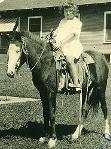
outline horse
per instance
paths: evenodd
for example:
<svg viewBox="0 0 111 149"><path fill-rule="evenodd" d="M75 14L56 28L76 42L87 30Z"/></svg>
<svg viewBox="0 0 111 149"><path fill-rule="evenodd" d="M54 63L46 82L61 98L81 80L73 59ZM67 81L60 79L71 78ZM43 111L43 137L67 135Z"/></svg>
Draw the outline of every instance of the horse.
<svg viewBox="0 0 111 149"><path fill-rule="evenodd" d="M56 63L53 54L52 46L45 39L41 40L40 38L36 37L31 33L27 32L12 32L9 36L9 46L7 54L8 59L8 63L7 74L9 77L13 78L22 65L26 62L32 73L32 80L34 85L38 90L40 94L41 99L43 108L44 128L44 132L43 137L42 135L39 140L42 144L43 143L47 140L49 148L55 147L57 139L56 135L55 124L56 101L56 96L58 92L58 77L56 69ZM89 50L85 52L92 57L94 61L94 63L90 64L88 64L88 69L90 76L90 84L87 88L87 85L89 80L86 72L85 71L82 86L82 97L81 110L80 108L81 113L80 116L81 120L78 125L75 131L71 136L72 141L78 138L81 134L83 127L83 123L86 119L89 112L89 110L93 108L93 112L97 111L99 104L101 104L101 108L103 112L105 123L105 128L104 137L109 140L111 140L111 136L110 135L108 118L106 101L105 97L105 93L107 84L108 72L109 72L108 65L104 56L98 52L92 51L93 50Z"/></svg>

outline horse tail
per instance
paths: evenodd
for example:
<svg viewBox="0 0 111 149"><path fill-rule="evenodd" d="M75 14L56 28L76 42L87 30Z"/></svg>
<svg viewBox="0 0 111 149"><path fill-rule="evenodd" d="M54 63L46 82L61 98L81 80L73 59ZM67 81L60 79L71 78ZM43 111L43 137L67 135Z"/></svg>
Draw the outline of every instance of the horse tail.
<svg viewBox="0 0 111 149"><path fill-rule="evenodd" d="M90 109L91 107L95 116L98 112L100 100L101 99L96 97L98 97L98 91L94 86L93 91L88 101L88 103L90 107Z"/></svg>
<svg viewBox="0 0 111 149"><path fill-rule="evenodd" d="M90 71L91 69L94 78L93 78L94 80L92 82L92 86L90 87L91 89L91 93L89 94L88 101L87 101L89 106L91 106L89 107L93 109L94 116L98 111L99 107L99 104L103 101L101 100L105 100L105 93L107 85L108 74L109 70L108 65L105 58L101 53L93 51L88 51L87 53L91 56L92 56L93 59L95 63L94 62L93 69L92 68L92 64L89 69Z"/></svg>

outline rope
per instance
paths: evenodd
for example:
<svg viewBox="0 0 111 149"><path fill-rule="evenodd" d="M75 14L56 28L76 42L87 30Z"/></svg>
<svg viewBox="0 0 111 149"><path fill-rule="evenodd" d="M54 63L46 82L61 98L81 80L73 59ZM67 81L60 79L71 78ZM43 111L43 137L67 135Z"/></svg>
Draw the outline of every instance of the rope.
<svg viewBox="0 0 111 149"><path fill-rule="evenodd" d="M30 70L32 71L36 66L39 62L45 50L45 46L46 46L45 44L41 54L40 55L39 59L38 60L35 64Z"/></svg>
<svg viewBox="0 0 111 149"><path fill-rule="evenodd" d="M81 88L80 95L80 102L79 115L79 136L81 132L82 119L82 90Z"/></svg>

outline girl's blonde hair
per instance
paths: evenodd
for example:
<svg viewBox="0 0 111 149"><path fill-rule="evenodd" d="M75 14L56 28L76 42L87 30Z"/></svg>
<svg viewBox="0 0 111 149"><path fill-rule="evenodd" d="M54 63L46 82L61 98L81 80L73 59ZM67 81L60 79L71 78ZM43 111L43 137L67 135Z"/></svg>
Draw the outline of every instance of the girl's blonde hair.
<svg viewBox="0 0 111 149"><path fill-rule="evenodd" d="M79 13L79 10L77 5L73 3L75 2L72 0L67 0L67 2L65 4L65 9L67 9L67 11L72 11L73 14L76 15Z"/></svg>

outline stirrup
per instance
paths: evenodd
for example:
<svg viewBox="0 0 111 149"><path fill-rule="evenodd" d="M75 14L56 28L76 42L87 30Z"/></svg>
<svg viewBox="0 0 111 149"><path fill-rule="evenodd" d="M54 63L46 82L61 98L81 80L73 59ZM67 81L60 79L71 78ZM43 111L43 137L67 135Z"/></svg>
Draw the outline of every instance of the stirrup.
<svg viewBox="0 0 111 149"><path fill-rule="evenodd" d="M81 85L80 84L76 85L72 83L69 83L69 88L73 88L76 92L81 92Z"/></svg>
<svg viewBox="0 0 111 149"><path fill-rule="evenodd" d="M69 87L77 88L81 88L81 86L82 85L78 84L69 83Z"/></svg>
<svg viewBox="0 0 111 149"><path fill-rule="evenodd" d="M77 92L80 92L81 90L81 88L79 87L77 87L75 88Z"/></svg>
<svg viewBox="0 0 111 149"><path fill-rule="evenodd" d="M81 85L79 84L74 84L74 87L77 92L81 91Z"/></svg>

